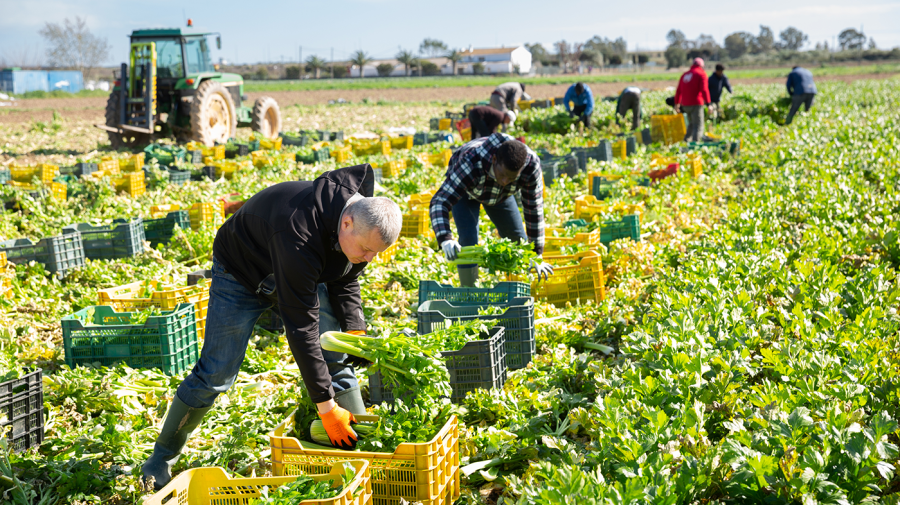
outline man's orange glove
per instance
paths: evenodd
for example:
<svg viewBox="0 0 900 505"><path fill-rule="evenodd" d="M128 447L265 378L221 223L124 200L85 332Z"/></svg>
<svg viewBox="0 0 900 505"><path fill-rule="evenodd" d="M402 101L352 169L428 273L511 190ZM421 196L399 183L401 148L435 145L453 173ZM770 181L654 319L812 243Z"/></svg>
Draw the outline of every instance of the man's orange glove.
<svg viewBox="0 0 900 505"><path fill-rule="evenodd" d="M353 414L337 405L335 405L331 411L319 414L325 429L333 446L347 450L351 450L355 448L358 440L356 432L350 427L357 422Z"/></svg>

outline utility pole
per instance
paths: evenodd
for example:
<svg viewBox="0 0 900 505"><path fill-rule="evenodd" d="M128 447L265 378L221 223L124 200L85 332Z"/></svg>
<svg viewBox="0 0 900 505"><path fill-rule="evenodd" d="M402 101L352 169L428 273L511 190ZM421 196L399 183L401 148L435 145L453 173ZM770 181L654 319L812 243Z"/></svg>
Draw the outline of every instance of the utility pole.
<svg viewBox="0 0 900 505"><path fill-rule="evenodd" d="M304 68L302 54L302 46L300 46L299 51L299 58L300 56L299 64L299 68L300 70L299 75L299 79L302 80L304 72Z"/></svg>
<svg viewBox="0 0 900 505"><path fill-rule="evenodd" d="M331 78L334 79L334 55L333 46L331 49L331 74Z"/></svg>

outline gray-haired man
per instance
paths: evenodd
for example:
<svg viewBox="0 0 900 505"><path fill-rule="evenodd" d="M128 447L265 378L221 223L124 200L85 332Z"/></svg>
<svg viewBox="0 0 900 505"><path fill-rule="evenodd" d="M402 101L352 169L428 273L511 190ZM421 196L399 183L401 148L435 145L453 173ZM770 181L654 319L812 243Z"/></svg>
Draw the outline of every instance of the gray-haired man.
<svg viewBox="0 0 900 505"><path fill-rule="evenodd" d="M154 479L157 490L171 481L171 470L192 431L196 428L219 394L224 392L235 382L255 323L264 311L276 305L285 324L287 339L311 399L316 405L333 445L350 449L356 446L353 413L365 413L353 367L343 355L322 352L319 341L320 332L336 330L361 333L366 331L358 278L368 262L398 239L403 218L398 206L387 198L374 198L374 173L368 164L326 172L313 181L283 182L255 194L218 230L213 249L213 269L205 339L201 355L192 372L178 388L150 458L142 467L145 482Z"/></svg>

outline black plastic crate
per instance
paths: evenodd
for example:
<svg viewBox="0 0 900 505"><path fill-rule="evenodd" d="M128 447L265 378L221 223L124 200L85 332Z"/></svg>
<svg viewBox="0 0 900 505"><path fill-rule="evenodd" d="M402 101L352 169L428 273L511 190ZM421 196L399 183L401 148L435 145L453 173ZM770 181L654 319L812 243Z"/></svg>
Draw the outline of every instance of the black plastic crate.
<svg viewBox="0 0 900 505"><path fill-rule="evenodd" d="M444 300L432 300L420 304L417 311L417 329L419 334L426 334L445 327L448 321L469 321L473 320L494 321L496 325L505 328L507 363L509 369L525 368L535 354L534 315L533 297L518 297L512 299L507 303L498 304L466 305L452 304ZM479 309L499 306L506 309L503 313L495 315L479 315Z"/></svg>
<svg viewBox="0 0 900 505"><path fill-rule="evenodd" d="M625 139L626 141L626 156L631 156L635 153L637 144L635 136L630 136Z"/></svg>
<svg viewBox="0 0 900 505"><path fill-rule="evenodd" d="M201 170L202 176L211 180L216 180L216 167L212 166L204 166Z"/></svg>
<svg viewBox="0 0 900 505"><path fill-rule="evenodd" d="M82 235L76 232L53 237L46 237L35 243L26 238L0 242L0 251L6 252L8 261L17 264L26 263L33 260L43 264L48 271L62 280L68 271L85 265L85 252L83 246Z"/></svg>
<svg viewBox="0 0 900 505"><path fill-rule="evenodd" d="M613 157L612 152L612 146L609 140L600 140L598 145L590 149L587 154L588 158L594 159L598 161L612 161Z"/></svg>
<svg viewBox="0 0 900 505"><path fill-rule="evenodd" d="M79 176L84 177L88 176L98 170L98 165L95 163L86 163L77 163L74 168L75 168L75 174Z"/></svg>
<svg viewBox="0 0 900 505"><path fill-rule="evenodd" d="M207 269L202 270L198 270L187 274L187 285L190 286L196 285L200 279L212 279L212 271Z"/></svg>
<svg viewBox="0 0 900 505"><path fill-rule="evenodd" d="M440 128L440 118L431 118L429 122L429 128L434 131L438 131Z"/></svg>
<svg viewBox="0 0 900 505"><path fill-rule="evenodd" d="M443 137L439 132L419 132L414 134L414 138L413 143L414 146L425 145L432 143L441 141Z"/></svg>
<svg viewBox="0 0 900 505"><path fill-rule="evenodd" d="M285 132L281 132L279 135L282 139L282 146L297 146L302 147L307 145L312 142L308 135L302 135L304 134L297 135Z"/></svg>
<svg viewBox="0 0 900 505"><path fill-rule="evenodd" d="M560 176L560 162L555 160L541 160L541 164L543 173L544 186L551 186L556 179Z"/></svg>
<svg viewBox="0 0 900 505"><path fill-rule="evenodd" d="M231 143L230 145L226 145L225 154L226 159L232 159L241 156L245 156L249 155L250 151L250 147L248 144L238 143Z"/></svg>
<svg viewBox="0 0 900 505"><path fill-rule="evenodd" d="M191 179L191 172L188 170L179 170L168 167L166 169L169 175L169 180L170 184L178 185L178 186L182 185L187 182Z"/></svg>
<svg viewBox="0 0 900 505"><path fill-rule="evenodd" d="M419 304L432 300L443 300L458 305L472 304L478 305L508 303L514 298L531 296L531 288L528 283L520 282L500 282L492 288L480 288L454 287L449 284L443 284L430 280L419 280L418 299Z"/></svg>
<svg viewBox="0 0 900 505"><path fill-rule="evenodd" d="M445 118L448 118L457 121L461 120L465 118L465 115L462 113L446 111L445 114Z"/></svg>
<svg viewBox="0 0 900 505"><path fill-rule="evenodd" d="M63 227L63 234L71 233L75 231L80 232L86 257L92 259L106 259L131 257L143 253L145 249L145 238L142 218L138 217L130 221L116 218L110 226L93 226L87 223L80 223Z"/></svg>
<svg viewBox="0 0 900 505"><path fill-rule="evenodd" d="M20 452L40 445L44 437L42 370L37 368L20 378L0 383L0 415L5 415L6 421L0 425L4 430L8 426L12 426L12 430L7 436L12 452Z"/></svg>
<svg viewBox="0 0 900 505"><path fill-rule="evenodd" d="M143 220L144 235L146 240L150 242L151 247L155 248L160 243L164 244L168 243L175 234L175 227L177 226L183 230L190 230L189 210L179 210L170 212L163 218Z"/></svg>
<svg viewBox="0 0 900 505"><path fill-rule="evenodd" d="M193 164L201 164L203 157L201 150L194 150L190 151L187 151L186 156L186 161Z"/></svg>
<svg viewBox="0 0 900 505"><path fill-rule="evenodd" d="M641 143L644 145L649 145L653 143L652 138L651 132L650 128L646 128L640 131L641 138Z"/></svg>

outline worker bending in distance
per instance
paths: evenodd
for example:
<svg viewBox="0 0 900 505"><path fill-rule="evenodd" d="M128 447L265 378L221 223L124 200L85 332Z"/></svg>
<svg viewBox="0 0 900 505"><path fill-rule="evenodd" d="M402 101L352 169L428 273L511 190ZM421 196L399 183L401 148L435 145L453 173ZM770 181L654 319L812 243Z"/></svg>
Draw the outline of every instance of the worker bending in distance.
<svg viewBox="0 0 900 505"><path fill-rule="evenodd" d="M342 354L322 352L319 335L327 331L367 332L358 278L371 260L397 240L403 220L399 207L387 198L374 198L374 172L368 164L326 172L313 181L282 182L269 187L254 195L218 230L213 246L213 259L205 341L200 356L191 373L178 387L150 456L141 469L145 483L152 482L158 490L170 482L171 472L189 437L213 405L217 396L232 387L241 367L255 323L264 311L276 305L285 326L285 335L305 385L333 445L347 449L356 447L355 414L366 413L352 364L363 364Z"/></svg>
<svg viewBox="0 0 900 505"><path fill-rule="evenodd" d="M531 97L525 92L525 85L518 82L507 82L496 87L490 97L490 106L502 112L509 110L517 110L519 101L523 99L531 101Z"/></svg>
<svg viewBox="0 0 900 505"><path fill-rule="evenodd" d="M688 114L689 123L684 141L700 142L704 133L704 106L710 103L710 94L707 75L704 70L704 60L700 58L695 58L690 69L683 74L679 80L676 90L675 101L675 107L676 113L684 112Z"/></svg>
<svg viewBox="0 0 900 505"><path fill-rule="evenodd" d="M711 118L717 119L721 113L720 102L724 89L733 94L733 91L729 82L728 78L724 73L725 67L721 64L716 64L715 71L708 79L708 84L710 95L709 113Z"/></svg>
<svg viewBox="0 0 900 505"><path fill-rule="evenodd" d="M448 261L456 260L462 246L477 245L480 214L482 206L502 238L531 242L538 257L533 263L533 270L546 280L554 268L541 260L544 244L543 191L543 176L538 156L524 144L503 133L495 133L489 136L470 141L457 150L451 158L444 182L431 200L430 215L436 238ZM478 275L478 265L458 265L461 286L474 288ZM459 242L453 238L449 222L451 211L459 236ZM525 220L525 227L514 196L520 191Z"/></svg>
<svg viewBox="0 0 900 505"><path fill-rule="evenodd" d="M620 118L624 120L628 111L632 110L632 122L631 131L639 129L642 116L641 107L641 89L637 87L631 86L625 88L620 95L617 101L616 108L616 121L618 125Z"/></svg>
<svg viewBox="0 0 900 505"><path fill-rule="evenodd" d="M501 125L505 130L507 126L515 122L517 116L514 110L508 110L504 112L488 106L476 106L469 110L468 117L470 123L472 134L472 139L476 139L482 137L486 137L496 132Z"/></svg>
<svg viewBox="0 0 900 505"><path fill-rule="evenodd" d="M808 70L796 65L788 76L786 85L788 93L791 97L792 103L790 110L785 120L785 126L791 123L794 116L799 110L802 104L805 106L805 111L809 111L813 103L817 90L813 80L812 73Z"/></svg>
<svg viewBox="0 0 900 505"><path fill-rule="evenodd" d="M590 128L590 118L594 109L594 100L591 89L584 84L579 82L569 87L564 96L564 105L567 112L583 124L585 128Z"/></svg>

